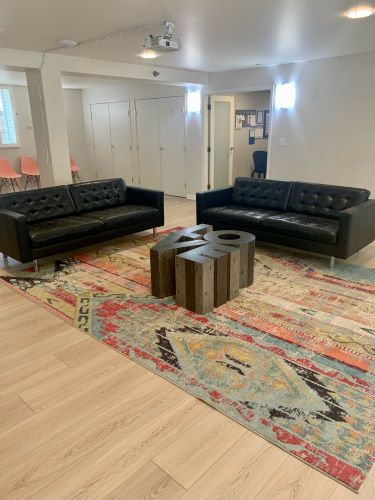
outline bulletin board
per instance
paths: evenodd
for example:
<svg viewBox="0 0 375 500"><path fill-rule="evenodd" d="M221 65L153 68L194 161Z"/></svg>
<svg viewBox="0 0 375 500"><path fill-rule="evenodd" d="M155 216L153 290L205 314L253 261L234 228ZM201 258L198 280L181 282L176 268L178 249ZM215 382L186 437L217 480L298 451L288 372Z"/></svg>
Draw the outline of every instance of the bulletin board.
<svg viewBox="0 0 375 500"><path fill-rule="evenodd" d="M263 139L268 138L269 133L270 121L270 110L235 110L235 129L240 130L243 128L249 128L249 144L255 144L256 139Z"/></svg>

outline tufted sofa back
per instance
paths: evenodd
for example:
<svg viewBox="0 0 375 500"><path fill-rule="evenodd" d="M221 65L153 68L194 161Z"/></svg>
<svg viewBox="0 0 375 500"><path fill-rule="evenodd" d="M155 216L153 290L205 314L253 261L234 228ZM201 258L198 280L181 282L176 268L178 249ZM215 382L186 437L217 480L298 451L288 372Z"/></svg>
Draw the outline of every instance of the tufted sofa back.
<svg viewBox="0 0 375 500"><path fill-rule="evenodd" d="M5 194L0 196L0 208L10 210L25 215L28 223L39 222L50 219L68 216L76 213L76 209L69 191L66 186L58 186L34 190Z"/></svg>
<svg viewBox="0 0 375 500"><path fill-rule="evenodd" d="M277 210L285 210L287 206L292 184L291 182L239 177L235 181L233 191L232 199L235 204L246 206L250 206L264 208L269 208Z"/></svg>
<svg viewBox="0 0 375 500"><path fill-rule="evenodd" d="M341 211L364 202L369 198L370 192L365 189L320 184L296 182L293 185L287 209L290 211L312 215L323 216L331 218L338 218Z"/></svg>
<svg viewBox="0 0 375 500"><path fill-rule="evenodd" d="M123 205L126 201L126 187L123 179L109 179L109 180L89 182L69 185L69 189L75 204L79 213L102 209Z"/></svg>

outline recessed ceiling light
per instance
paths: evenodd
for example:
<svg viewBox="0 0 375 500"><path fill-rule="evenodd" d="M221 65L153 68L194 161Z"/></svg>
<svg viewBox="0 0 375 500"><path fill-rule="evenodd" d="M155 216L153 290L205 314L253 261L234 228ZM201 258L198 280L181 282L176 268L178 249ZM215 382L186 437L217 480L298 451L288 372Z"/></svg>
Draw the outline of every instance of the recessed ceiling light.
<svg viewBox="0 0 375 500"><path fill-rule="evenodd" d="M374 14L374 9L370 7L366 6L359 6L353 8L348 11L347 11L345 15L350 19L359 19L368 17Z"/></svg>
<svg viewBox="0 0 375 500"><path fill-rule="evenodd" d="M147 49L146 49L139 55L143 58L148 59L153 59L157 57L158 57L158 55L155 51Z"/></svg>

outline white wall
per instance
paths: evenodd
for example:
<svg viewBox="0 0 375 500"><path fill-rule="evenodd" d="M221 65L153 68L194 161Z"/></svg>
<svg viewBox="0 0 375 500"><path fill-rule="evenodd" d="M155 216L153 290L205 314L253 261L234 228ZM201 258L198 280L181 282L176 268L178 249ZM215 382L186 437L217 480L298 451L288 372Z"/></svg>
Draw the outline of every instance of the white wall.
<svg viewBox="0 0 375 500"><path fill-rule="evenodd" d="M90 104L121 101L130 101L133 151L133 170L134 184L137 185L139 177L138 160L136 150L137 141L136 134L136 127L134 113L134 103L136 99L178 96L185 96L185 88L180 86L153 84L136 80L130 80L118 85L104 86L100 86L82 90L82 97L86 137L89 151L89 157L90 165L94 165L95 153L93 147L90 108ZM202 174L201 170L202 160L202 118L200 114L195 115L186 115L186 173L187 195L193 195L202 189ZM91 179L95 179L95 173L92 168L89 174Z"/></svg>
<svg viewBox="0 0 375 500"><path fill-rule="evenodd" d="M0 156L4 157L10 160L17 172L20 172L20 157L25 155L36 158L36 150L28 91L27 87L14 85L6 87L11 89L16 115L17 127L20 147L12 148L0 148ZM85 135L81 94L81 90L64 90L64 100L69 140L69 144L71 155L83 169L83 178L85 178L85 172L88 168L88 152Z"/></svg>
<svg viewBox="0 0 375 500"><path fill-rule="evenodd" d="M64 89L63 94L64 98L65 116L68 135L70 155L81 169L80 176L81 180L87 180L90 178L89 173L89 152L86 139L82 100L82 90Z"/></svg>
<svg viewBox="0 0 375 500"><path fill-rule="evenodd" d="M238 130L234 129L234 144L233 167L233 177L244 176L249 176L254 168L253 159L253 151L267 151L268 147L268 139L256 139L255 144L249 145L249 128L243 128ZM270 100L270 91L259 91L257 92L250 92L234 94L234 102L235 110L270 110L271 103Z"/></svg>
<svg viewBox="0 0 375 500"><path fill-rule="evenodd" d="M224 89L247 89L268 88L277 82L295 80L297 96L294 111L279 110L274 112L271 118L272 133L269 143L270 177L275 179L300 180L363 187L370 189L375 198L375 53L340 57L276 67L254 69L214 74L209 76L209 88L218 91ZM286 137L287 146L280 146L280 137Z"/></svg>

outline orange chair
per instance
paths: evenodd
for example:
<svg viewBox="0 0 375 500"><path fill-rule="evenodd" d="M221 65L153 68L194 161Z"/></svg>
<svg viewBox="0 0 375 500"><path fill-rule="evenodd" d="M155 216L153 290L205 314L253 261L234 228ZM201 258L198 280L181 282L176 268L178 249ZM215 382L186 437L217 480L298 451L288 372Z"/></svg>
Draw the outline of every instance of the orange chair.
<svg viewBox="0 0 375 500"><path fill-rule="evenodd" d="M25 156L21 156L21 174L26 175L25 191L27 188L28 184L32 184L37 185L38 189L40 189L40 172L39 167L35 160L31 157Z"/></svg>
<svg viewBox="0 0 375 500"><path fill-rule="evenodd" d="M14 192L16 191L15 187L16 185L19 191L20 187L18 183L17 179L21 178L21 175L16 173L12 166L12 165L8 159L0 157L0 177L1 181L0 186L0 194L2 191L3 187L7 187L11 186Z"/></svg>
<svg viewBox="0 0 375 500"><path fill-rule="evenodd" d="M71 157L70 160L70 164L71 172L73 183L76 183L77 181L81 182L79 173L81 169L80 168Z"/></svg>

